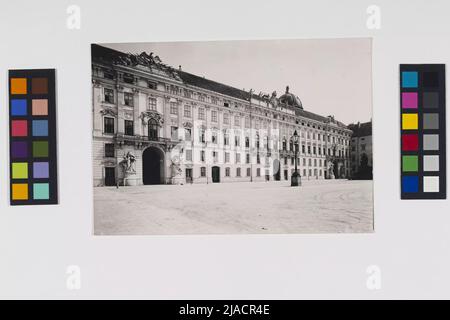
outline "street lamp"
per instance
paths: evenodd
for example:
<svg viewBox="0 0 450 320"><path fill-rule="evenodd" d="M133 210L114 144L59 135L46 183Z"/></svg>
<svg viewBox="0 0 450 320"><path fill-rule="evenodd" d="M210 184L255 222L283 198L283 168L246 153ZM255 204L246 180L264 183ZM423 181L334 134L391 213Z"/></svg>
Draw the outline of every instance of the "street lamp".
<svg viewBox="0 0 450 320"><path fill-rule="evenodd" d="M297 132L295 129L293 136L290 138L293 140L294 144L295 169L292 175L291 176L291 185L292 187L301 185L301 178L299 173L298 172L297 168L298 148L299 137Z"/></svg>

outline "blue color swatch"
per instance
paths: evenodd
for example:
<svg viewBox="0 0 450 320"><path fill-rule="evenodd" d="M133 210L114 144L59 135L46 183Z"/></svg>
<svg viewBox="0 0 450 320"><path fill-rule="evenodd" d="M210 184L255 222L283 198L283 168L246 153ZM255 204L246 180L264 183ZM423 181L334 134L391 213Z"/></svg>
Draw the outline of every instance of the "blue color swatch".
<svg viewBox="0 0 450 320"><path fill-rule="evenodd" d="M27 115L27 100L25 99L12 99L11 102L11 115L14 116L23 116Z"/></svg>
<svg viewBox="0 0 450 320"><path fill-rule="evenodd" d="M418 72L414 71L406 71L402 72L402 87L405 88L417 88L418 86Z"/></svg>
<svg viewBox="0 0 450 320"><path fill-rule="evenodd" d="M419 189L419 181L418 176L403 176L402 179L402 188L403 192L408 193L417 193Z"/></svg>
<svg viewBox="0 0 450 320"><path fill-rule="evenodd" d="M48 120L33 120L32 123L32 135L35 136L48 136Z"/></svg>

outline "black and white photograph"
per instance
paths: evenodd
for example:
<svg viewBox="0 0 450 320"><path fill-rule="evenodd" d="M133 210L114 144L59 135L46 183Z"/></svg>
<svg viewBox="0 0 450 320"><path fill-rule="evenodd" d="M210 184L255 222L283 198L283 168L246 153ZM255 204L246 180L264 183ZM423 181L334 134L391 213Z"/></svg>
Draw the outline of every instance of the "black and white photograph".
<svg viewBox="0 0 450 320"><path fill-rule="evenodd" d="M94 235L259 234L324 233L369 233L374 231L372 167L372 43L370 38L347 38L349 39L270 40L92 44L92 82Z"/></svg>

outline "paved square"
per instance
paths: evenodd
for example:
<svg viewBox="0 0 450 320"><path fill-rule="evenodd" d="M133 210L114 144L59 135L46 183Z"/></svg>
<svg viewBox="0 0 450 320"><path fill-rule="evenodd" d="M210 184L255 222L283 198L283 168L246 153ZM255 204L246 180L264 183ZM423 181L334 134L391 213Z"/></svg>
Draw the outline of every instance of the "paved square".
<svg viewBox="0 0 450 320"><path fill-rule="evenodd" d="M290 187L289 182L254 182L184 185L160 185L129 187L102 187L94 189L94 234L99 235L222 234L250 234L373 232L373 181L322 180L302 181L303 185L297 188Z"/></svg>

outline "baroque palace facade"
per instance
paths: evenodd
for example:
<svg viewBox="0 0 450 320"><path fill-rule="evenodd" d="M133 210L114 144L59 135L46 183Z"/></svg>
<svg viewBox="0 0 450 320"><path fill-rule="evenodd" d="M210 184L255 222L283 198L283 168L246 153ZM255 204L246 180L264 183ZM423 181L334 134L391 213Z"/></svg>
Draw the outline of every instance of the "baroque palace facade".
<svg viewBox="0 0 450 320"><path fill-rule="evenodd" d="M237 89L166 65L153 53L129 54L92 44L93 152L94 186L201 183L223 182L289 180L295 168L295 157L297 157L298 172L303 179L321 179L348 178L350 174L350 141L353 132L332 116L321 116L305 110L299 98L286 88L286 92L278 98L275 91L270 95ZM298 139L293 136L296 131Z"/></svg>

